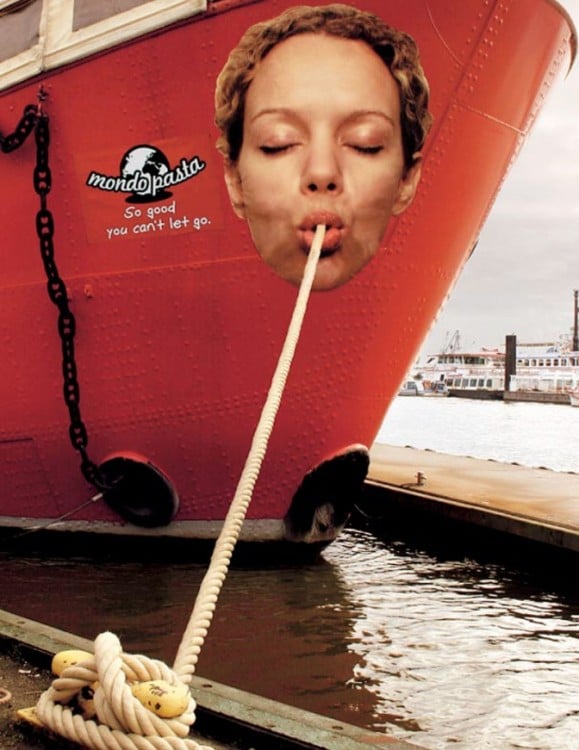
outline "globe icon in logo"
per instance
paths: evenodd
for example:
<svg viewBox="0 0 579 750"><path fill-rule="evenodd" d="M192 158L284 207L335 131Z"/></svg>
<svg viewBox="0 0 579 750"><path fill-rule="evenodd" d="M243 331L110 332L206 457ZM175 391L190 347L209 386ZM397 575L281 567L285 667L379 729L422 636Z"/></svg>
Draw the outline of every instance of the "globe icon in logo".
<svg viewBox="0 0 579 750"><path fill-rule="evenodd" d="M166 156L157 148L147 145L140 145L129 149L121 159L120 168L121 176L127 178L135 178L135 190L126 198L127 202L142 203L157 201L165 199L173 195L160 184L162 177L170 171L170 165Z"/></svg>

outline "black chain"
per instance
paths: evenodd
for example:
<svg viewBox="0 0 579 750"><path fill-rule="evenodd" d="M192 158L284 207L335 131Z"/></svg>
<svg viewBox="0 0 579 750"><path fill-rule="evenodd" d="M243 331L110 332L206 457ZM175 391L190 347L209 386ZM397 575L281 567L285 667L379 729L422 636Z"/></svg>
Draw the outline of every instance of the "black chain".
<svg viewBox="0 0 579 750"><path fill-rule="evenodd" d="M66 287L59 273L55 262L53 241L54 231L53 217L47 206L47 196L51 189L51 171L49 165L49 135L48 118L42 109L42 103L46 96L42 89L39 94L39 106L28 104L14 133L7 136L0 135L0 149L6 153L14 150L22 145L33 130L35 131L36 153L36 163L33 176L34 189L40 198L40 208L36 216L36 227L42 259L47 278L47 288L50 299L59 310L58 327L62 348L62 368L64 380L64 399L70 415L69 435L72 445L82 455L81 472L88 482L101 491L108 489L108 485L104 482L99 468L88 456L86 448L88 441L86 428L81 418L79 405L80 394L75 357L74 339L75 335L75 318L69 306Z"/></svg>
<svg viewBox="0 0 579 750"><path fill-rule="evenodd" d="M87 431L80 413L80 390L77 375L74 340L76 327L75 318L69 306L67 289L58 271L54 256L54 224L53 217L47 206L47 196L51 189L51 171L49 165L49 137L48 116L39 109L36 122L35 135L37 159L33 178L34 188L40 199L40 208L36 216L36 227L42 259L47 278L47 288L50 299L59 310L58 327L62 348L62 369L64 380L63 394L70 418L69 434L72 445L82 455L81 472L88 482L101 491L107 489L98 466L89 457L86 449L88 441Z"/></svg>
<svg viewBox="0 0 579 750"><path fill-rule="evenodd" d="M0 135L0 150L4 153L8 153L18 148L23 144L34 128L38 117L38 108L34 105L27 105L24 111L23 115L14 132L7 136Z"/></svg>

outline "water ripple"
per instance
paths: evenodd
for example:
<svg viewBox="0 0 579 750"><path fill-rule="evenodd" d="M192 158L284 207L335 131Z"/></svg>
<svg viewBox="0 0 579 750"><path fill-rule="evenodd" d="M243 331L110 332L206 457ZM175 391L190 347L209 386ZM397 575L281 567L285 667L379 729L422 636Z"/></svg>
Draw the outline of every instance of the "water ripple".
<svg viewBox="0 0 579 750"><path fill-rule="evenodd" d="M373 725L379 730L394 721L399 737L413 740L426 748L526 748L568 750L576 749L579 730L578 614L554 594L543 596L537 590L516 584L507 571L470 562L441 562L422 554L413 559L393 554L363 532L351 532L346 540L326 553L340 568L356 596L358 616L350 649L358 656L354 681L377 694L377 705Z"/></svg>
<svg viewBox="0 0 579 750"><path fill-rule="evenodd" d="M314 564L305 566L232 568L224 585L209 634L201 653L198 674L280 701L405 739L430 750L513 750L576 750L579 733L579 596L576 590L540 584L526 573L474 560L444 560L396 541L383 541L363 531L349 530ZM100 565L84 560L24 560L4 559L0 607L92 639L105 629L118 633L126 650L139 652L171 663L188 620L206 566L157 562Z"/></svg>

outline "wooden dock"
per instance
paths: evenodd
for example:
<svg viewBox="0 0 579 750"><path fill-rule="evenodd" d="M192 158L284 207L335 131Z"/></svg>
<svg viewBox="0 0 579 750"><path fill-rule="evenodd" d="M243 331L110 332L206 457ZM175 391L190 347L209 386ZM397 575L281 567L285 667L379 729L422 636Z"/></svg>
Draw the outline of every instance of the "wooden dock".
<svg viewBox="0 0 579 750"><path fill-rule="evenodd" d="M190 736L198 742L206 744L214 750L363 750L371 747L386 750L420 750L419 746L267 699L194 675L191 689L197 705L195 723ZM11 693L10 699L0 703L0 747L4 750L62 750L74 747L71 743L41 730L36 731L15 721L15 710L35 705L41 692L50 685L49 666L54 653L71 648L93 652L92 642L61 630L0 610L0 686Z"/></svg>
<svg viewBox="0 0 579 750"><path fill-rule="evenodd" d="M381 504L396 504L398 509L404 507L412 512L419 509L426 510L433 516L443 517L485 528L571 552L579 552L579 474L559 472L541 468L531 468L489 460L455 456L427 450L375 444L371 451L371 460L367 483L368 495L372 508L379 508Z"/></svg>

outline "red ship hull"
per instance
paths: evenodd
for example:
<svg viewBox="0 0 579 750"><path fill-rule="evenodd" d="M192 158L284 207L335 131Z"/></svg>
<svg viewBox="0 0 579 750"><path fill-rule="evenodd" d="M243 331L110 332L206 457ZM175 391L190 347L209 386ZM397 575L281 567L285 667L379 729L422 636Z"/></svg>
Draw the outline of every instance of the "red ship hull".
<svg viewBox="0 0 579 750"><path fill-rule="evenodd" d="M14 529L59 522L51 529L214 539L233 497L295 304L296 290L266 267L255 252L245 225L234 216L227 198L213 120L214 80L244 28L293 4L266 0L252 3L216 2L211 10L18 83L0 92L0 132L10 132L26 104L35 103L40 83L44 86L51 133L50 154L53 182L48 201L54 220L54 253L76 321L75 353L82 416L88 432L88 451L97 464L113 454L142 455L169 477L179 495L179 509L167 525L150 530L126 521L104 501L87 502L95 493L82 475L68 436L69 417L62 398L61 346L54 308L48 297L35 223L38 200L31 181L36 157L32 138L2 159L2 198L0 373L0 524ZM333 527L316 528L314 503L310 530L291 536L286 516L303 477L323 460L353 444L371 445L389 406L470 252L507 170L526 137L550 84L569 67L574 48L573 24L555 3L539 0L520 2L362 0L356 4L415 36L431 86L435 123L426 148L422 181L413 207L391 224L379 254L356 278L332 292L312 294L297 351L242 536L258 540L330 541L340 529ZM161 187L166 197L151 203L126 202L129 185L118 182L121 157L145 143L165 154L172 175Z"/></svg>

